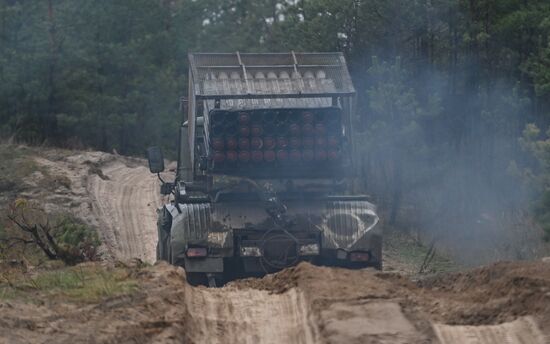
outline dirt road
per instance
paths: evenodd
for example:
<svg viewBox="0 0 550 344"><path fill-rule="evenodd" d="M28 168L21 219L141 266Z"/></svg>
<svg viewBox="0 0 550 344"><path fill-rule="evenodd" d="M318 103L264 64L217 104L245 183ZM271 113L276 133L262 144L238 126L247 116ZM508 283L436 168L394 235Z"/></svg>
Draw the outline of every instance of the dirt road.
<svg viewBox="0 0 550 344"><path fill-rule="evenodd" d="M325 268L304 264L261 279L252 279L235 282L221 289L188 286L184 270L163 263L132 271L141 288L135 294L110 298L98 304L87 305L50 301L40 304L0 303L0 343L281 343L420 343L465 344L493 343L522 344L547 344L550 332L550 268L547 263L504 263L463 273L441 276L416 282L395 274Z"/></svg>
<svg viewBox="0 0 550 344"><path fill-rule="evenodd" d="M150 263L154 263L156 256L156 243L157 239L156 226L156 209L160 206L162 201L159 192L159 182L156 176L151 174L144 165L128 165L124 160L115 160L101 167L102 175L95 174L89 178L88 188L94 201L94 213L104 229L102 233L111 252L116 258L125 260L133 258L138 258Z"/></svg>
<svg viewBox="0 0 550 344"><path fill-rule="evenodd" d="M95 305L78 305L55 301L39 305L20 303L0 303L0 343L54 342L59 343L386 343L498 344L541 344L550 343L550 262L502 263L470 271L441 275L417 280L395 273L383 273L367 270L350 270L313 266L305 263L264 278L237 281L218 289L189 286L182 269L162 263L132 271L139 284L139 290L134 294L112 298ZM84 205L78 209L89 221L97 223L108 249L116 258L127 259L136 257L152 263L156 244L155 209L160 203L157 181L141 162L108 155L91 156L87 153L65 159L60 162L42 161L73 179L73 195L79 193ZM85 216L86 196L90 199L92 212ZM78 176L83 173L88 175L83 182Z"/></svg>

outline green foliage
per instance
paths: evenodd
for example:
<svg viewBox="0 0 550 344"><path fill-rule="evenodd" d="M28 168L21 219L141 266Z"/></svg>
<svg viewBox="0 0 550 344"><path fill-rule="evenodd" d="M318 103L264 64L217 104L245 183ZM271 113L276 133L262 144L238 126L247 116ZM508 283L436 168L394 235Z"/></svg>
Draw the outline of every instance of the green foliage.
<svg viewBox="0 0 550 344"><path fill-rule="evenodd" d="M54 234L58 244L65 253L63 254L70 257L77 257L75 261L92 260L96 259L97 249L99 247L100 243L99 237L96 231L72 217L68 216L64 216L59 221L58 225L56 225Z"/></svg>
<svg viewBox="0 0 550 344"><path fill-rule="evenodd" d="M131 276L131 271L119 268L110 269L94 265L81 265L73 267L59 269L51 271L42 271L31 276L24 274L10 274L4 273L0 274L0 300L17 298L31 301L45 297L54 298L82 303L96 303L109 297L131 294L138 289L137 283Z"/></svg>
<svg viewBox="0 0 550 344"><path fill-rule="evenodd" d="M11 204L7 215L12 229L9 236L3 240L7 248L12 248L18 246L30 246L42 252L45 257L51 260L60 260L67 264L72 265L86 261L98 260L97 250L100 244L100 240L96 231L70 215L51 214L47 213L35 202L20 198Z"/></svg>
<svg viewBox="0 0 550 344"><path fill-rule="evenodd" d="M524 167L522 171L516 168L516 171L527 185L534 196L534 204L533 206L536 219L547 233L546 239L550 241L550 129L542 136L541 131L535 124L531 123L526 125L523 131L523 135L520 139L520 144L524 151L529 154L532 158Z"/></svg>

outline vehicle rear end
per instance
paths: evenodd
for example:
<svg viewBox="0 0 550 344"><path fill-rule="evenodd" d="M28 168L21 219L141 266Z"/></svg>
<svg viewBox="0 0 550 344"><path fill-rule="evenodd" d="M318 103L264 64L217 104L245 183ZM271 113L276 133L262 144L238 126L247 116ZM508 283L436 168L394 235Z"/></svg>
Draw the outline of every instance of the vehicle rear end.
<svg viewBox="0 0 550 344"><path fill-rule="evenodd" d="M276 54L190 54L190 89L187 120L182 128L175 201L161 209L159 220L159 238L164 227L164 245L160 257L185 267L186 271L219 275L237 271L246 275L276 271L303 260L350 267L381 266L381 232L375 207L365 195L356 195L350 187L353 176L353 135L352 118L355 92L342 53L294 53Z"/></svg>

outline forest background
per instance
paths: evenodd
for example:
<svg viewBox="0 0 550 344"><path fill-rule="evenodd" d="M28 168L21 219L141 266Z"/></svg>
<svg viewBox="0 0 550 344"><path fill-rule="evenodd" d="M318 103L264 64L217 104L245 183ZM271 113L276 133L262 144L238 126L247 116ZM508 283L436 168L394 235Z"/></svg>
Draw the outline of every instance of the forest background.
<svg viewBox="0 0 550 344"><path fill-rule="evenodd" d="M354 127L358 129L360 189L371 194L384 212L386 224L419 233L434 241L453 243L459 249L500 245L495 238L517 241L509 256L522 259L530 255L521 248L522 233L528 227L541 227L550 237L550 2L546 0L136 0L128 1L94 0L0 0L0 138L30 144L95 149L142 156L147 146L158 144L173 158L177 127L180 121L179 98L187 93L187 53L192 52L237 52L344 51L358 95L358 109ZM511 228L512 236L501 228Z"/></svg>

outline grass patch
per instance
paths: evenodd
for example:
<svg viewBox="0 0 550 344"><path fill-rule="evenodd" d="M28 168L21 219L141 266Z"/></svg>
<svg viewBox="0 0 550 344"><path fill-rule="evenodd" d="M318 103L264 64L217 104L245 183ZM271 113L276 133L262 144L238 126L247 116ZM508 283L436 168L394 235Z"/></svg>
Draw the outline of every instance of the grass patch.
<svg viewBox="0 0 550 344"><path fill-rule="evenodd" d="M429 253L429 246L409 235L395 230L385 232L384 241L384 248L385 254L391 257L392 261L399 265L397 268L411 274L417 274L426 260L426 258ZM425 267L424 272L429 273L449 272L459 270L460 266L444 254L436 250L433 257Z"/></svg>
<svg viewBox="0 0 550 344"><path fill-rule="evenodd" d="M133 294L138 288L137 282L131 275L130 270L119 268L106 268L91 263L77 266L50 271L41 272L33 275L23 274L7 276L6 274L0 275L0 299L21 299L31 301L50 299L57 299L65 301L88 303L96 303L108 297Z"/></svg>

